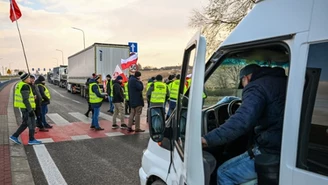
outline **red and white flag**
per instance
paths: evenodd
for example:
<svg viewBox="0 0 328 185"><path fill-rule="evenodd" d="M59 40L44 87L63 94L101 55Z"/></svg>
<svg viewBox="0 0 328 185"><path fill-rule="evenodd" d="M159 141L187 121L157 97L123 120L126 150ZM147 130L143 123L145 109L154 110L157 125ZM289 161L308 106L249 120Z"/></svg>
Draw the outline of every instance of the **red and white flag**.
<svg viewBox="0 0 328 185"><path fill-rule="evenodd" d="M117 65L112 76L114 80L119 76L121 76L123 79L122 83L123 81L123 83L127 82L128 79L127 78L118 65Z"/></svg>
<svg viewBox="0 0 328 185"><path fill-rule="evenodd" d="M10 18L12 22L17 21L22 15L22 14L15 0L10 0Z"/></svg>
<svg viewBox="0 0 328 185"><path fill-rule="evenodd" d="M125 59L121 59L121 66L123 70L128 68L132 65L137 63L138 59L138 55L136 54L134 54L129 57L130 58Z"/></svg>

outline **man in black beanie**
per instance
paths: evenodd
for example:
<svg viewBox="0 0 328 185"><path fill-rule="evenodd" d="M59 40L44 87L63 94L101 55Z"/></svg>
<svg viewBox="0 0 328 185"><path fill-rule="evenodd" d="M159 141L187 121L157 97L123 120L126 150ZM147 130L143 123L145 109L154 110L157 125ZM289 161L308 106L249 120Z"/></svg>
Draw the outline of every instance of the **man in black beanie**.
<svg viewBox="0 0 328 185"><path fill-rule="evenodd" d="M28 127L29 129L29 139L28 144L31 145L35 145L40 144L43 142L37 140L34 138L35 130L35 115L34 110L36 107L35 101L35 97L33 94L31 86L29 85L30 81L30 77L29 74L23 72L19 72L20 77L21 81L17 83L15 90L14 103L14 107L19 108L21 108L20 109L22 113L22 119L23 119L22 123L15 133L11 136L10 137L9 139L17 144L21 144L21 143L18 138L21 133Z"/></svg>
<svg viewBox="0 0 328 185"><path fill-rule="evenodd" d="M50 101L51 97L50 92L46 86L45 85L45 78L43 76L39 76L36 82L37 87L38 86L40 93L42 97L41 110L41 115L43 126L46 128L52 128L52 126L47 123L46 119L46 115L48 112L48 104L50 104Z"/></svg>

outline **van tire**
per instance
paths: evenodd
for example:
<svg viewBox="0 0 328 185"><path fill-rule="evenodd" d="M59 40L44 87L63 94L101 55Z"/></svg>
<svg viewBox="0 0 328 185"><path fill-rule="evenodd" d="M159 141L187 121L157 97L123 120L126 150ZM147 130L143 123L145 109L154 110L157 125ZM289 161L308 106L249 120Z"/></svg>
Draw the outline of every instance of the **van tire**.
<svg viewBox="0 0 328 185"><path fill-rule="evenodd" d="M166 183L161 180L157 180L155 181L150 185L166 185Z"/></svg>

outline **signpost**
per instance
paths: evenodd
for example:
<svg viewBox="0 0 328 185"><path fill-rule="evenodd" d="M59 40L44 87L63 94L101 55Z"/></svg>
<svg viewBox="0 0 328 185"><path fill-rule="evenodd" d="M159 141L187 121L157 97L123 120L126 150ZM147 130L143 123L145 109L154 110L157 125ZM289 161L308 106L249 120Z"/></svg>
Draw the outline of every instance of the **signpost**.
<svg viewBox="0 0 328 185"><path fill-rule="evenodd" d="M138 53L138 44L135 42L129 42L128 44L130 49L130 53Z"/></svg>
<svg viewBox="0 0 328 185"><path fill-rule="evenodd" d="M11 75L11 70L9 68L7 71L8 76L9 75Z"/></svg>

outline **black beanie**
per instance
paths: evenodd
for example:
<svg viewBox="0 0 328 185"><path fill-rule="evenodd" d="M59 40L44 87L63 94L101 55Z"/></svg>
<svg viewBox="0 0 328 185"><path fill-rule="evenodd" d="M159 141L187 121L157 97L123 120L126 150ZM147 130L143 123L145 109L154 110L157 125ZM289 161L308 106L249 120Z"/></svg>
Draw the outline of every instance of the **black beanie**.
<svg viewBox="0 0 328 185"><path fill-rule="evenodd" d="M140 77L141 76L141 72L137 71L135 73L135 77Z"/></svg>
<svg viewBox="0 0 328 185"><path fill-rule="evenodd" d="M39 76L38 79L38 81L42 82L46 80L45 79L43 76Z"/></svg>
<svg viewBox="0 0 328 185"><path fill-rule="evenodd" d="M29 76L29 74L24 72L20 72L19 75L20 75L20 79L23 81L27 79Z"/></svg>

